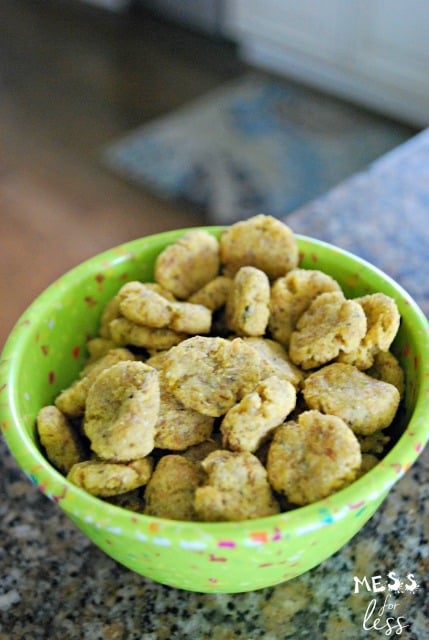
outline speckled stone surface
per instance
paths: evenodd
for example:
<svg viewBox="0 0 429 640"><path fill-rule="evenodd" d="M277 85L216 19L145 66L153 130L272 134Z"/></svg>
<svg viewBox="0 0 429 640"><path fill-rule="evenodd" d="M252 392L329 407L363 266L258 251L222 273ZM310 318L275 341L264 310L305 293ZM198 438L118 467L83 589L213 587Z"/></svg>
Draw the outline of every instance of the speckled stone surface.
<svg viewBox="0 0 429 640"><path fill-rule="evenodd" d="M397 484L381 507L355 538L335 555L307 574L273 588L237 595L217 595L190 593L156 584L125 569L106 556L84 537L53 503L40 494L21 472L7 451L5 443L0 441L1 468L0 481L0 640L162 640L215 638L219 640L337 639L357 640L399 636L411 640L424 640L429 637L428 545L429 531L429 449ZM428 314L429 310L429 131L423 133L318 200L288 217L287 222L296 231L333 242L373 262L400 282ZM420 587L412 591L371 593L362 584L356 594L354 577L385 584L391 571L412 587L411 573Z"/></svg>
<svg viewBox="0 0 429 640"><path fill-rule="evenodd" d="M305 207L287 217L287 221L295 232L307 234L331 242L356 254L379 267L403 286L419 304L425 313L429 315L429 132L428 129L384 156L369 167L367 171L358 174Z"/></svg>

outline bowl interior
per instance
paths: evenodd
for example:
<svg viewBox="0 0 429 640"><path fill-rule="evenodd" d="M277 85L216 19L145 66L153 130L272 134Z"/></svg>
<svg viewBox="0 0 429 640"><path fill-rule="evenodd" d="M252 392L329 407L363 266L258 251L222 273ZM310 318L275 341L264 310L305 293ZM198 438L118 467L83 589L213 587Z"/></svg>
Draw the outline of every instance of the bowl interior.
<svg viewBox="0 0 429 640"><path fill-rule="evenodd" d="M77 516L93 513L103 522L112 524L125 519L123 510L96 499L70 484L46 461L39 448L35 431L35 418L41 406L51 403L60 390L67 386L76 378L86 356L85 348L86 340L96 334L101 308L127 280L152 280L154 261L161 249L181 236L185 230L178 230L144 238L119 246L91 259L64 275L37 298L16 324L4 349L0 367L0 406L3 432L10 449L24 471L48 496L61 503L61 507ZM394 345L394 350L406 372L406 398L403 411L396 425L396 442L383 462L362 478L324 502L279 515L279 521L290 526L301 527L316 520L322 522L321 515L327 508L339 518L345 505L355 503L368 495L368 488L379 495L384 494L409 467L421 452L428 439L429 373L429 350L428 323L422 312L405 291L385 275L365 262L331 245L302 236L297 236L301 254L300 266L322 270L339 280L348 298L376 291L382 291L396 299L402 318L401 326ZM222 530L245 536L260 525L254 521L239 526L235 523L206 523L198 529L207 533L221 526ZM141 525L149 528L154 519L139 514ZM181 523L181 530L195 531L195 523ZM206 227L214 235L220 235L221 227ZM164 526L177 528L177 524L168 523Z"/></svg>

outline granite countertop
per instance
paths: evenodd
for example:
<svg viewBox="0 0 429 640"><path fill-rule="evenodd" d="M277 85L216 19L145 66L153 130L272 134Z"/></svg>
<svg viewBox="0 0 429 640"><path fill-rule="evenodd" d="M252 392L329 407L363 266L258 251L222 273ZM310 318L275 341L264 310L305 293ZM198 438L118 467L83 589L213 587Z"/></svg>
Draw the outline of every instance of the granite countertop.
<svg viewBox="0 0 429 640"><path fill-rule="evenodd" d="M400 480L376 514L344 548L310 572L283 584L255 592L231 595L189 593L154 583L123 568L105 555L84 537L56 506L39 493L20 471L1 440L0 563L0 640L81 640L156 640L161 639L274 640L283 638L354 639L387 637L395 634L411 640L423 640L429 637L428 576L429 500L429 449L424 453L408 473ZM429 314L429 131L425 131L321 198L289 216L286 222L296 231L333 242L373 262L402 284ZM386 580L389 570L404 578L411 573L421 587L411 592L389 597L360 588L356 594L354 577ZM363 624L366 612L373 599L380 619L377 629L365 630ZM388 634L387 620L390 616L394 625L403 624Z"/></svg>

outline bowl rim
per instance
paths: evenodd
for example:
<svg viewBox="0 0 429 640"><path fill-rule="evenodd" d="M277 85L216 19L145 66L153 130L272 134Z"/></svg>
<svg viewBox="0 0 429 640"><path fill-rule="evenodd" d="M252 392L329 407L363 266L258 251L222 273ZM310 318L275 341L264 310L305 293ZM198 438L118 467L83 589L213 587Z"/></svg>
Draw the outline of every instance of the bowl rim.
<svg viewBox="0 0 429 640"><path fill-rule="evenodd" d="M298 535L342 519L352 511L359 515L374 501L380 500L414 463L423 451L429 438L429 419L425 418L429 411L429 358L421 363L420 388L412 418L404 432L392 448L376 466L359 479L328 497L311 504L267 517L237 522L194 522L170 520L130 511L93 496L71 483L49 463L20 422L20 413L14 393L9 381L14 379L18 366L17 355L25 346L26 318L60 289L57 284L61 281L63 287L78 278L100 271L100 265L107 262L125 261L155 239L163 245L171 242L190 229L205 229L218 235L226 226L200 226L163 232L132 240L94 255L66 272L40 293L22 314L12 329L0 355L0 407L2 432L11 453L22 470L37 487L72 517L95 523L102 527L115 525L122 528L132 524L134 530L139 524L154 536L161 530L167 535L176 532L190 536L218 537L218 533L244 538L254 531L292 529ZM388 283L395 293L395 298L402 298L406 310L419 327L415 337L420 349L429 354L429 323L420 307L401 285L377 267L347 250L310 236L295 233L299 248L316 245L355 263ZM46 490L50 482L54 491Z"/></svg>

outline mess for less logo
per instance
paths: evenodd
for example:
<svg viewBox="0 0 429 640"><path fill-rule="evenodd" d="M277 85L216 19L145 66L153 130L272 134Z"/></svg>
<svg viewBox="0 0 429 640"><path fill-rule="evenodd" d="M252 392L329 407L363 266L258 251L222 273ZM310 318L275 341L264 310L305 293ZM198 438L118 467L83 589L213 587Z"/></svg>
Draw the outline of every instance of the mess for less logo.
<svg viewBox="0 0 429 640"><path fill-rule="evenodd" d="M386 580L380 575L373 576L369 580L365 575L362 579L354 575L354 593L359 593L361 588L365 588L368 592L375 594L383 594L383 601L381 605L377 598L373 598L366 609L363 621L362 626L365 631L369 631L374 630L383 632L385 636L396 635L401 635L403 631L409 627L404 616L398 616L396 610L398 606L398 602L393 599L393 595L404 593L415 593L419 586L412 573L407 574L405 579L401 579L394 571L388 573Z"/></svg>

